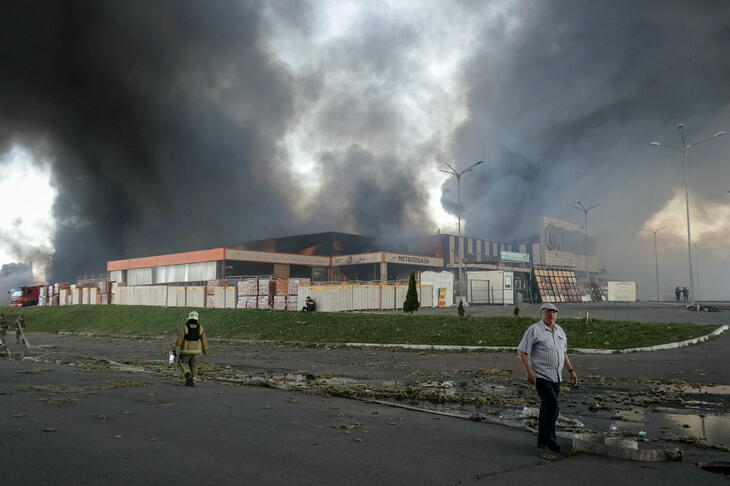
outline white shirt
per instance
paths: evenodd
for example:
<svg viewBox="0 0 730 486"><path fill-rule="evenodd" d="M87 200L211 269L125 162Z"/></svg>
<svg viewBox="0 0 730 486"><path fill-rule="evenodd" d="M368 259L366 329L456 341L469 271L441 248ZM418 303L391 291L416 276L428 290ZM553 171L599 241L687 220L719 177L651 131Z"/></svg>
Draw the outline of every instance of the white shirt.
<svg viewBox="0 0 730 486"><path fill-rule="evenodd" d="M529 355L529 363L536 376L554 382L562 382L561 378L567 346L567 338L562 328L556 323L552 332L542 320L527 328L517 349Z"/></svg>

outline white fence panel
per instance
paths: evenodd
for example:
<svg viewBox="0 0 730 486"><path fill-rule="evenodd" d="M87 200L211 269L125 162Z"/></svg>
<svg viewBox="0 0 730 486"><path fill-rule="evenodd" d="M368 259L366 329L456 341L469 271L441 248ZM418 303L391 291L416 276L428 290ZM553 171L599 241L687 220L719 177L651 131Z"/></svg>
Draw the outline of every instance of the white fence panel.
<svg viewBox="0 0 730 486"><path fill-rule="evenodd" d="M188 307L205 307L205 286L187 286L186 305Z"/></svg>
<svg viewBox="0 0 730 486"><path fill-rule="evenodd" d="M352 310L363 310L368 309L368 287L364 285L354 285L352 289Z"/></svg>
<svg viewBox="0 0 730 486"><path fill-rule="evenodd" d="M418 287L419 293L419 297L420 307L428 308L433 307L433 287L430 285L419 285Z"/></svg>
<svg viewBox="0 0 730 486"><path fill-rule="evenodd" d="M226 287L214 287L214 308L226 308Z"/></svg>
<svg viewBox="0 0 730 486"><path fill-rule="evenodd" d="M150 287L149 304L147 305L160 306L167 306L167 286L155 286Z"/></svg>
<svg viewBox="0 0 730 486"><path fill-rule="evenodd" d="M395 303L396 309L402 309L406 298L408 287L407 285L395 285Z"/></svg>
<svg viewBox="0 0 730 486"><path fill-rule="evenodd" d="M89 301L88 303L92 305L96 305L96 300L98 289L96 288L90 288L89 291Z"/></svg>
<svg viewBox="0 0 730 486"><path fill-rule="evenodd" d="M225 308L236 308L237 296L237 286L228 286L225 290L226 295L225 300L226 298L226 303Z"/></svg>
<svg viewBox="0 0 730 486"><path fill-rule="evenodd" d="M392 285L380 285L381 300L381 310L391 310L395 309L395 287Z"/></svg>

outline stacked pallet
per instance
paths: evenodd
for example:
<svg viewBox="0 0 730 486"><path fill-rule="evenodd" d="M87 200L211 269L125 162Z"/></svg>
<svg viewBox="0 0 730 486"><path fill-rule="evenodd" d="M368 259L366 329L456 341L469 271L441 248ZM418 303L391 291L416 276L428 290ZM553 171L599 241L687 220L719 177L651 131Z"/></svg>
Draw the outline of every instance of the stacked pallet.
<svg viewBox="0 0 730 486"><path fill-rule="evenodd" d="M257 299L257 304L256 308L264 310L269 309L270 303L270 297L268 296L258 296Z"/></svg>
<svg viewBox="0 0 730 486"><path fill-rule="evenodd" d="M298 300L298 296L294 295L295 296L288 295L286 298L286 310L289 311L298 311L299 309Z"/></svg>
<svg viewBox="0 0 730 486"><path fill-rule="evenodd" d="M240 280L237 284L237 300L236 307L240 309L249 309L257 307L258 281L256 277L248 278Z"/></svg>
<svg viewBox="0 0 730 486"><path fill-rule="evenodd" d="M110 298L112 287L112 282L108 280L103 280L98 282L98 292L96 298L96 303L101 305L105 305L109 304L111 300Z"/></svg>
<svg viewBox="0 0 730 486"><path fill-rule="evenodd" d="M311 280L310 278L289 278L287 281L288 290L287 288L287 295L294 296L298 295L298 289L300 285L306 287L310 286Z"/></svg>
<svg viewBox="0 0 730 486"><path fill-rule="evenodd" d="M291 311L298 311L300 310L298 294L299 286L308 287L311 283L311 278L289 278L287 281L287 289L286 310Z"/></svg>
<svg viewBox="0 0 730 486"><path fill-rule="evenodd" d="M288 295L288 279L279 279L274 281L274 296L284 296Z"/></svg>
<svg viewBox="0 0 730 486"><path fill-rule="evenodd" d="M240 296L239 294L237 305L237 309L257 309L257 304L258 296Z"/></svg>
<svg viewBox="0 0 730 486"><path fill-rule="evenodd" d="M211 308L215 307L215 289L217 281L215 280L208 280L206 285L205 300L205 308Z"/></svg>
<svg viewBox="0 0 730 486"><path fill-rule="evenodd" d="M239 297L243 297L258 296L258 279L255 277L243 279L237 283Z"/></svg>
<svg viewBox="0 0 730 486"><path fill-rule="evenodd" d="M287 308L286 304L287 296L285 295L276 295L274 296L273 297L273 309L276 310L286 310Z"/></svg>
<svg viewBox="0 0 730 486"><path fill-rule="evenodd" d="M276 280L270 276L258 277L258 286L257 309L270 309L273 305L273 297L276 293Z"/></svg>
<svg viewBox="0 0 730 486"><path fill-rule="evenodd" d="M39 291L38 306L43 306L47 305L47 297L48 287L44 285L39 288Z"/></svg>
<svg viewBox="0 0 730 486"><path fill-rule="evenodd" d="M258 291L257 295L261 297L262 296L270 296L274 295L276 286L275 282L270 276L258 277Z"/></svg>

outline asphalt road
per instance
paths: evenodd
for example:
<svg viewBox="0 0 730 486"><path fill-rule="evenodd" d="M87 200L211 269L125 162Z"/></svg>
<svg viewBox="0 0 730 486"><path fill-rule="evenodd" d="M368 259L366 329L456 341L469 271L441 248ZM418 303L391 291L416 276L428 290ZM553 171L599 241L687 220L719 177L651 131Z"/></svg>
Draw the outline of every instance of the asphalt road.
<svg viewBox="0 0 730 486"><path fill-rule="evenodd" d="M2 484L104 485L169 484L315 484L320 485L371 484L513 484L523 481L583 484L620 481L623 485L670 484L728 484L722 476L700 470L692 463L701 457L690 452L682 463L636 463L589 455L559 456L554 460L541 459L533 435L520 429L437 416L351 400L252 387L211 384L188 388L148 375L84 371L64 366L4 360L0 364L0 447L3 451ZM22 386L64 385L77 387L64 396L77 398L78 402L57 406L42 402L43 393ZM149 386L104 388L122 379L149 382Z"/></svg>
<svg viewBox="0 0 730 486"><path fill-rule="evenodd" d="M0 359L0 445L4 458L0 484L267 484L506 484L536 480L584 484L598 481L631 484L728 484L725 477L699 470L693 463L710 460L728 460L730 454L686 447L683 463L635 463L585 454L542 459L532 434L523 430L405 410L354 400L270 389L206 382L192 389L147 373L100 372L53 363L56 355L145 363L164 358L172 339L168 336L138 339L31 333L30 342L48 350L51 363ZM322 347L300 347L218 340L211 336L211 353L205 361L250 371L327 373L363 381L399 380L449 378L464 370L502 369L521 381L523 372L514 353L444 353ZM596 375L630 378L676 378L687 381L730 385L728 359L729 333L707 343L675 350L624 355L577 355L572 358L581 376ZM659 310L650 305L635 310L648 321L658 312L667 312L667 321L704 322L706 315L659 303ZM42 401L48 397L76 400L59 406ZM21 359L24 348L11 342L10 349ZM721 324L730 313L707 314ZM561 316L584 311L561 306ZM483 312L508 311L502 308L485 307ZM142 380L150 386L126 386Z"/></svg>

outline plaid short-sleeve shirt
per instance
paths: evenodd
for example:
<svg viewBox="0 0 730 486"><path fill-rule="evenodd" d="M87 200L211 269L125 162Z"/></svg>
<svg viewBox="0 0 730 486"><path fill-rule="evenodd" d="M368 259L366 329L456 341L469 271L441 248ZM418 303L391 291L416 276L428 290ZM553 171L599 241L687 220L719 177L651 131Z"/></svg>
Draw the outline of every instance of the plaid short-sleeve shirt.
<svg viewBox="0 0 730 486"><path fill-rule="evenodd" d="M562 371L564 364L564 356L567 349L567 338L562 328L554 323L554 331L550 330L542 320L527 328L517 349L529 355L529 363L536 376L554 382L561 382Z"/></svg>

